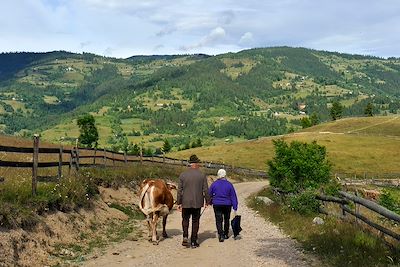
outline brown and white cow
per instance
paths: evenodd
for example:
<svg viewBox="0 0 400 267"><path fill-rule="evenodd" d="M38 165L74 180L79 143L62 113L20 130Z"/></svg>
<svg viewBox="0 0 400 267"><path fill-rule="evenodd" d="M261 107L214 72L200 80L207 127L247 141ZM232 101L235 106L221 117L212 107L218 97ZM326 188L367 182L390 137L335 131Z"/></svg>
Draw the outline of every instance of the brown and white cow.
<svg viewBox="0 0 400 267"><path fill-rule="evenodd" d="M163 217L163 230L162 234L164 238L168 237L165 228L168 215L174 204L174 200L171 191L172 189L176 189L175 185L167 183L160 179L145 179L141 184L139 203L140 210L144 213L147 218L148 225L149 229L149 236L154 244L158 244L159 240L157 238L157 232L156 230L159 217Z"/></svg>

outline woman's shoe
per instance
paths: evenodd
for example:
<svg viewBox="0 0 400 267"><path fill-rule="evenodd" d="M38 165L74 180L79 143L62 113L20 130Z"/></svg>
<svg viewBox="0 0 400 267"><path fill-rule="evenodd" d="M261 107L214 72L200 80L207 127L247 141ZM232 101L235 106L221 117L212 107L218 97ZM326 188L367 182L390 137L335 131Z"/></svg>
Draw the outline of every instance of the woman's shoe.
<svg viewBox="0 0 400 267"><path fill-rule="evenodd" d="M198 242L197 241L193 241L192 243L191 241L191 246L192 248L196 248L200 246Z"/></svg>
<svg viewBox="0 0 400 267"><path fill-rule="evenodd" d="M219 235L219 242L224 242L224 238L223 235Z"/></svg>

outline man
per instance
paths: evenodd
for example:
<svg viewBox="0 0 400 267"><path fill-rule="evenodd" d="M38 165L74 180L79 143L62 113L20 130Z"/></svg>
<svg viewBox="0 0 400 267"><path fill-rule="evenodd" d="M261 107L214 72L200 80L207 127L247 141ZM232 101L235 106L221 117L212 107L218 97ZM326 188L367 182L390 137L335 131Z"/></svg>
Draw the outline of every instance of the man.
<svg viewBox="0 0 400 267"><path fill-rule="evenodd" d="M199 165L200 161L196 155L192 155L189 159L189 169L185 171L180 175L179 180L177 196L177 200L178 208L182 213L183 240L182 245L188 247L189 245L188 232L190 216L192 218L192 229L190 246L193 248L199 247L198 238L198 234L200 217L201 207L207 207L210 200L206 175L199 170Z"/></svg>

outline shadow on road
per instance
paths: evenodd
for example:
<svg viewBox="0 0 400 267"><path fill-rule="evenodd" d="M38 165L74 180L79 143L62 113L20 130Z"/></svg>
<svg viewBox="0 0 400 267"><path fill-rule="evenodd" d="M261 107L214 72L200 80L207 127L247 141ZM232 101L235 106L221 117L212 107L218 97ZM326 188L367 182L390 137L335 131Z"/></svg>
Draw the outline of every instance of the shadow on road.
<svg viewBox="0 0 400 267"><path fill-rule="evenodd" d="M272 258L280 260L286 263L287 266L298 266L299 259L304 261L304 260L299 254L295 254L287 255L288 248L293 247L293 243L291 240L284 238L269 238L267 239L259 239L258 241L263 244L261 248L258 249L254 252L256 256L266 258ZM305 261L304 265L307 265ZM295 265L292 263L296 263Z"/></svg>
<svg viewBox="0 0 400 267"><path fill-rule="evenodd" d="M212 238L210 239L216 238L216 231L212 231L206 230L208 231L200 232L198 235L199 243L201 243L205 241L206 240Z"/></svg>

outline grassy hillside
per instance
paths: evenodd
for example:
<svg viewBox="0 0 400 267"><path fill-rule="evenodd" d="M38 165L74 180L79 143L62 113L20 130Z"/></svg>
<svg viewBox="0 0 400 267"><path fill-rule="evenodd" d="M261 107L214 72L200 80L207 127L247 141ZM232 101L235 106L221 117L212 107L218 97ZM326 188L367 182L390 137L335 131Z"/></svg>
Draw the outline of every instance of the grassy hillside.
<svg viewBox="0 0 400 267"><path fill-rule="evenodd" d="M334 53L301 48L275 47L245 50L237 53L229 53L216 56L194 55L135 56L127 59L108 58L90 54L75 54L63 52L39 53L0 54L1 67L0 72L0 130L8 134L21 135L30 135L35 132L42 132L45 139L56 142L61 138L76 139L78 131L74 122L80 114L87 112L95 114L100 133L100 144L119 150L125 149L127 143L144 143L146 147L159 148L166 137L170 140L175 151L183 148L200 138L204 144L214 144L226 139L251 139L288 133L301 129L300 119L315 114L321 123L330 120L329 110L333 102L339 102L345 106L343 116L362 116L367 105L372 102L374 115L392 115L400 112L400 60Z"/></svg>
<svg viewBox="0 0 400 267"><path fill-rule="evenodd" d="M311 142L315 139L318 144L326 146L328 154L328 158L333 164L333 172L341 172L363 174L364 172L377 173L400 173L400 162L397 160L400 156L400 134L399 129L400 120L398 116L391 117L351 118L328 123L309 128L305 131L278 137L260 138L258 140L219 145L212 147L207 147L197 148L185 151L170 153L169 156L183 158L188 158L191 154L196 153L203 160L218 161L239 166L244 166L259 169L266 169L266 161L274 157L274 149L272 140L279 138L283 138L287 141L298 140L304 142Z"/></svg>

